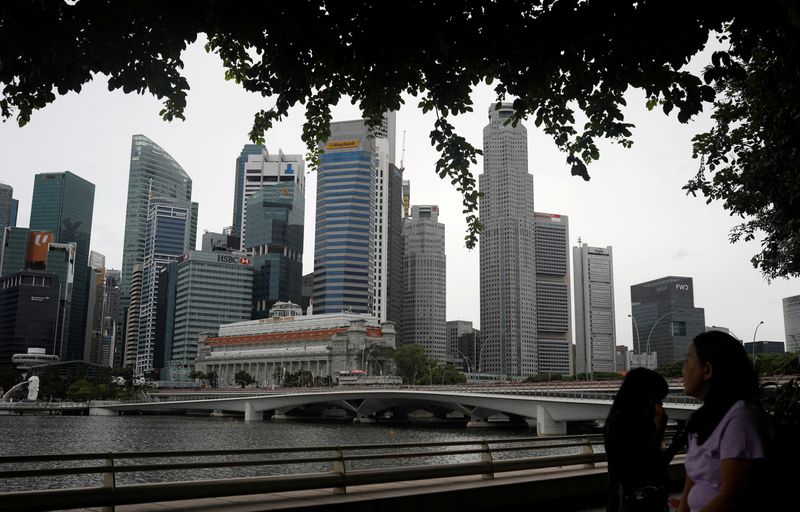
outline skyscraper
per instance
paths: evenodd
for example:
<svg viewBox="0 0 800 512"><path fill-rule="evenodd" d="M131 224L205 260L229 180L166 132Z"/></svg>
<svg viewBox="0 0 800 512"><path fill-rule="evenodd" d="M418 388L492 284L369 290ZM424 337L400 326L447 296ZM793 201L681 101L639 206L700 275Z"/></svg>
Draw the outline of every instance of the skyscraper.
<svg viewBox="0 0 800 512"><path fill-rule="evenodd" d="M131 284L129 302L129 306L126 310L124 336L124 342L121 348L123 356L122 359L122 366L126 368L131 368L135 370L137 358L142 290L143 267L141 263L137 263L132 267Z"/></svg>
<svg viewBox="0 0 800 512"><path fill-rule="evenodd" d="M389 320L395 322L399 319L389 317L390 308L394 314L399 313L399 290L390 288L391 270L401 263L398 257L402 231L402 171L395 167L395 138L396 112L390 112L384 115L382 124L372 130L375 136L373 153L375 160L375 171L374 194L376 222L374 226L373 299L372 314L382 322ZM402 280L396 283L402 285Z"/></svg>
<svg viewBox="0 0 800 512"><path fill-rule="evenodd" d="M248 253L252 255L255 272L253 279L253 318L268 318L270 309L278 301L290 301L299 305L302 299L302 266L304 227L304 181L301 174L296 177L296 181L286 181L265 186L247 198L246 228L244 245Z"/></svg>
<svg viewBox="0 0 800 512"><path fill-rule="evenodd" d="M56 242L62 244L75 243L75 266L68 334L63 350L62 360L83 360L85 343L89 253L95 188L93 184L70 172L40 173L35 176L29 229L47 231L53 234Z"/></svg>
<svg viewBox="0 0 800 512"><path fill-rule="evenodd" d="M15 227L17 218L18 200L13 198L13 188L7 184L0 183L0 247L2 247L4 232L6 227Z"/></svg>
<svg viewBox="0 0 800 512"><path fill-rule="evenodd" d="M483 371L518 378L537 373L536 312L536 279L534 238L533 179L527 168L527 129L520 123L515 126L506 123L514 113L512 103L502 103L498 109L494 103L489 108L489 123L483 130L484 172L479 176L480 200L480 219L484 226L480 239L480 305L482 348L481 362Z"/></svg>
<svg viewBox="0 0 800 512"><path fill-rule="evenodd" d="M242 239L242 227L244 223L244 212L247 186L246 169L246 165L251 155L259 159L265 150L264 146L257 144L245 144L240 154L236 159L235 166L234 201L231 234ZM260 178L253 181L260 183Z"/></svg>
<svg viewBox="0 0 800 512"><path fill-rule="evenodd" d="M143 375L154 369L163 368L163 339L158 339L156 335L156 327L158 296L158 282L160 273L168 264L181 258L184 253L184 236L189 216L187 209L178 207L174 199L164 198L153 198L150 202L150 207L147 219L143 268L139 328L135 375ZM160 362L156 356L156 351L162 356Z"/></svg>
<svg viewBox="0 0 800 512"><path fill-rule="evenodd" d="M786 297L782 299L785 334L785 348L786 352L800 352L800 295Z"/></svg>
<svg viewBox="0 0 800 512"><path fill-rule="evenodd" d="M170 198L176 200L175 207L186 209L189 214L184 237L184 252L195 248L196 244L198 204L191 201L192 181L189 176L171 156L155 143L143 135L134 135L132 139L123 252L122 277L120 289L120 306L116 318L122 323L126 317L130 299L134 264L143 262L144 258L146 228L150 197ZM124 334L118 328L118 341ZM117 344L122 349L123 343ZM116 353L115 358L121 355Z"/></svg>
<svg viewBox="0 0 800 512"><path fill-rule="evenodd" d="M294 188L299 191L301 198L304 202L305 177L304 162L303 154L285 154L279 149L277 154L270 154L264 146L247 144L243 149L241 154L237 159L237 187L235 191L234 206L234 225L232 229L232 235L240 237L242 243L241 248L248 247L245 241L248 220L247 211L247 199L266 186L289 185L294 184Z"/></svg>
<svg viewBox="0 0 800 512"><path fill-rule="evenodd" d="M693 296L693 280L689 277L669 276L631 286L632 327L636 336L633 350L637 353L656 353L658 367L671 364L683 360L693 338L705 330L705 322L704 309L694 307Z"/></svg>
<svg viewBox="0 0 800 512"><path fill-rule="evenodd" d="M575 299L575 333L576 343L575 370L577 374L600 372L615 372L615 349L616 343L612 248L591 247L583 243L578 246L573 248L574 287Z"/></svg>
<svg viewBox="0 0 800 512"><path fill-rule="evenodd" d="M374 194L377 160L374 148L374 136L361 120L331 122L331 136L324 146L324 152L321 156L317 182L313 300L313 314L321 314L348 311L354 313L372 313L374 266L374 232L376 223Z"/></svg>
<svg viewBox="0 0 800 512"><path fill-rule="evenodd" d="M105 277L105 256L95 251L90 251L88 275L86 333L83 359L100 365L101 354L108 351L104 348L105 341L102 332L104 323L103 308Z"/></svg>
<svg viewBox="0 0 800 512"><path fill-rule="evenodd" d="M536 212L534 216L535 226L537 329L538 373L571 374L571 354L572 350L569 247L568 216Z"/></svg>
<svg viewBox="0 0 800 512"><path fill-rule="evenodd" d="M447 360L446 282L445 226L438 221L439 208L434 205L414 205L411 209L411 217L405 220L403 230L403 273L402 338L405 343L418 343L424 347L428 356L443 364Z"/></svg>
<svg viewBox="0 0 800 512"><path fill-rule="evenodd" d="M106 269L105 276L103 307L103 325L102 332L103 338L109 347L109 355L102 355L109 362L103 364L118 368L122 367L122 359L116 359L115 356L118 352L121 356L125 350L116 350L116 331L121 329L116 321L116 316L119 303L119 292L121 276L121 271L114 269Z"/></svg>
<svg viewBox="0 0 800 512"><path fill-rule="evenodd" d="M48 354L54 354L54 340L57 328L59 304L58 296L59 290L59 280L57 275L48 272L34 271L22 271L9 274L0 278L0 368L13 368L12 355L19 353L26 353L28 348L44 348Z"/></svg>

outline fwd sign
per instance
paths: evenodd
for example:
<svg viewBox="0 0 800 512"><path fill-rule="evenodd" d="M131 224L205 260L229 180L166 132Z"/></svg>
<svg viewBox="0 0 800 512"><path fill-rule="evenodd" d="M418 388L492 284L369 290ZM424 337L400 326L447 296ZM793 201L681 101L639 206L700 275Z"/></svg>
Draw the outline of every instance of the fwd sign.
<svg viewBox="0 0 800 512"><path fill-rule="evenodd" d="M676 290L683 291L688 291L689 289L689 285L687 284L676 284L675 286Z"/></svg>

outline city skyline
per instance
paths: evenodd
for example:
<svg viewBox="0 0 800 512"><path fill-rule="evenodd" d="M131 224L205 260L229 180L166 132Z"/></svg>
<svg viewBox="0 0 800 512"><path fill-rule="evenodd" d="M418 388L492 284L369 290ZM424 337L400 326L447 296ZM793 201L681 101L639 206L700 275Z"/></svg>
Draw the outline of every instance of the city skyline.
<svg viewBox="0 0 800 512"><path fill-rule="evenodd" d="M799 279L779 280L768 286L748 260L758 249L758 241L730 245L727 241L728 229L738 221L728 216L718 204L706 205L702 199L686 197L680 187L697 172L698 162L691 159L690 137L709 123L705 115L688 128L657 112L647 114L641 94L631 93L629 99L631 120L637 124L634 147L628 150L608 144L601 145L602 159L589 168L594 180L588 183L569 175L563 154L557 153L551 141L528 122L529 168L534 177L537 211L558 211L570 217L570 245L580 236L590 244L614 245L617 342L631 347L629 286L665 275L693 276L696 288L695 302L704 306L709 324L725 326L748 342L758 321L765 321L758 332L759 339L784 341L781 298L800 293ZM131 134L144 133L178 160L196 184L192 200L201 203L199 230L218 231L230 224L233 201L233 163L246 140L254 111L265 106L263 98L248 94L225 82L217 59L204 53L201 40L186 51L186 71L194 88L189 93L186 122L165 123L158 118L159 104L153 97L108 93L102 78L86 86L81 95L70 94L33 115L30 125L20 129L11 122L0 125L0 180L14 187L14 198L19 200L18 226L29 217L34 173L70 170L97 185L92 249L107 255L107 268L120 268L124 227L125 191ZM413 98L406 98L406 106L398 112L397 132L399 156L401 131L407 131L404 178L415 182L414 204L441 204L441 220L447 227L448 264L460 271L448 273L448 318L470 319L480 328L478 309L478 250L468 251L463 246L465 227L459 196L449 182L438 180L433 171L436 154L427 137L434 116L420 113ZM306 152L300 140L303 109L296 107L288 118L265 135L269 151ZM489 87L481 85L473 95L476 112L453 119L459 132L479 148L486 107L494 99ZM307 208L304 275L311 271L314 207ZM362 117L355 107L343 104L333 110L333 121ZM311 173L308 180L307 197L315 197L316 175ZM482 167L481 159L472 169L476 177ZM74 129L74 119L82 119L81 129ZM48 141L48 151L42 151L41 141Z"/></svg>

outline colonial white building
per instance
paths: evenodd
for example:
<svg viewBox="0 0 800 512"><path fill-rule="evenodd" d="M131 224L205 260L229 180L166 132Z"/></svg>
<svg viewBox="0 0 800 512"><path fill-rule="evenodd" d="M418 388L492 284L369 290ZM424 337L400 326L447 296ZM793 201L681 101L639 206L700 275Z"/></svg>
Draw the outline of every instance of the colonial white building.
<svg viewBox="0 0 800 512"><path fill-rule="evenodd" d="M276 303L271 318L221 325L218 337L201 336L195 366L197 371L217 373L219 386L235 386L234 375L242 369L255 379L260 386L280 385L286 376L299 370L309 371L315 377L329 377L333 380L342 371L364 370L371 374L388 373L391 362L376 349L380 347L395 347L395 328L392 322L381 323L369 314L336 313L300 316L300 308L293 304Z"/></svg>

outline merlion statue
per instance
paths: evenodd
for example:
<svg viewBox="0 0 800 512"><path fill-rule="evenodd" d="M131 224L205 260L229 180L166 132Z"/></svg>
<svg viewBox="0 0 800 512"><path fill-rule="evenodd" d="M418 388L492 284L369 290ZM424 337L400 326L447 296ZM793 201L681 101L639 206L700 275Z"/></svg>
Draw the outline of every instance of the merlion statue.
<svg viewBox="0 0 800 512"><path fill-rule="evenodd" d="M27 399L31 401L37 400L39 391L39 378L36 376L31 376L28 380L28 394Z"/></svg>

